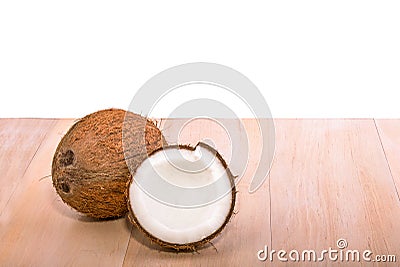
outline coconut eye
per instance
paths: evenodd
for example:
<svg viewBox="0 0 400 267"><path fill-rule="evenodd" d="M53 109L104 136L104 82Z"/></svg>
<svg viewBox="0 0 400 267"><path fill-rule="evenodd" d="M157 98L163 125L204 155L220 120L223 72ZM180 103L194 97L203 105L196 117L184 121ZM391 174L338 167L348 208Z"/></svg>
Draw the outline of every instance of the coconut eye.
<svg viewBox="0 0 400 267"><path fill-rule="evenodd" d="M60 184L61 189L64 193L68 193L70 192L70 188L68 184L64 182Z"/></svg>
<svg viewBox="0 0 400 267"><path fill-rule="evenodd" d="M72 150L67 150L64 154L63 152L59 160L60 165L65 167L73 164L74 158L75 158L74 153Z"/></svg>

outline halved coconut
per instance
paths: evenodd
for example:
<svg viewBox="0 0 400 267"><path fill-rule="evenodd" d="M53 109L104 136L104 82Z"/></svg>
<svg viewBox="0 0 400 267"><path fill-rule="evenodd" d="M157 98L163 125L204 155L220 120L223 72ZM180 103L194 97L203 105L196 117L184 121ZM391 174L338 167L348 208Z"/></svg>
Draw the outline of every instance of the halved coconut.
<svg viewBox="0 0 400 267"><path fill-rule="evenodd" d="M219 234L231 218L234 209L236 192L234 178L221 155L213 148L203 143L199 143L196 147L192 147L184 145L171 145L155 151L139 165L128 188L128 195L129 219L149 238L163 247L179 250L194 250L207 243Z"/></svg>

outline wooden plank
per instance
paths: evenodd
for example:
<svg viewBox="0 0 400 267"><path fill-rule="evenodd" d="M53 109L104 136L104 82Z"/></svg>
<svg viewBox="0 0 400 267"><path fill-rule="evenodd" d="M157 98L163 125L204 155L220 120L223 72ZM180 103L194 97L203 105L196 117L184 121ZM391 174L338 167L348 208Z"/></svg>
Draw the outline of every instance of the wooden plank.
<svg viewBox="0 0 400 267"><path fill-rule="evenodd" d="M264 265L257 258L257 251L261 249L266 245L270 246L269 205L269 182L265 182L255 194L248 194L248 188L253 168L257 165L257 157L260 151L259 141L260 137L257 131L257 123L253 120L244 120L245 131L249 134L250 148L253 152L249 159L249 169L237 186L238 190L236 208L237 214L233 217L220 236L212 241L216 249L211 246L207 246L196 253L175 253L162 250L156 245L151 243L140 233L134 227L123 266L249 266ZM229 161L231 154L231 150L228 133L213 122L205 120L198 120L189 124L183 129L179 139L181 143L188 143L194 145L201 139L211 139L218 151ZM227 125L239 131L239 122L235 120L223 120L221 125ZM169 132L177 132L167 128L166 139L170 139ZM172 125L181 125L180 121L175 121Z"/></svg>
<svg viewBox="0 0 400 267"><path fill-rule="evenodd" d="M391 172L393 181L395 185L397 190L397 194L400 200L399 192L400 192L400 119L380 119L375 121L376 123L382 145L384 149L385 153Z"/></svg>
<svg viewBox="0 0 400 267"><path fill-rule="evenodd" d="M300 251L310 249L320 251L331 248L338 249L335 242L342 237L349 243L347 249L370 250L375 254L394 254L400 257L400 204L374 123L372 120L281 120L276 122L277 148L275 162L271 171L271 213L272 249L278 250L283 249L289 252L293 249ZM338 266L330 261L313 263L307 263L306 266ZM360 262L356 266L378 266L379 264ZM275 259L274 266L288 265ZM387 262L385 266L397 266L397 264L389 265ZM354 266L354 262L345 265Z"/></svg>
<svg viewBox="0 0 400 267"><path fill-rule="evenodd" d="M92 221L78 214L63 203L53 188L51 178L42 179L40 178L50 174L52 157L57 145L63 134L73 122L72 120L60 120L49 132L47 137L40 147L23 177L23 182L18 187L9 202L1 217L0 240L0 259L1 265L10 266L121 266L123 261L131 230L131 226L127 224L125 219L110 221Z"/></svg>
<svg viewBox="0 0 400 267"><path fill-rule="evenodd" d="M50 174L52 156L61 137L73 122L72 120L61 120L56 123L38 120L0 120L1 138L0 156L1 186L17 180L14 186L7 187L1 192L9 196L0 218L0 264L6 266L85 266L89 265L112 266L128 265L141 266L223 266L292 265L275 260L274 263L257 261L257 251L264 248L292 250L336 248L336 239L345 238L348 243L348 249L369 249L376 254L394 254L400 257L400 220L400 202L396 190L400 169L398 163L400 122L376 121L384 149L383 149L373 120L276 120L277 149L270 179L254 195L247 192L252 172L257 165L260 139L255 121L245 120L246 131L249 135L251 153L247 172L238 186L237 213L220 236L213 241L218 253L211 245L194 254L160 251L124 219L112 221L91 221L67 207L58 197L52 187L51 178L39 179ZM195 144L198 140L209 137L227 160L231 157L230 145L225 132L209 122L197 121L190 125L182 132L180 142ZM375 265L363 263L334 264L327 261L313 264L307 262L292 264L301 266L360 265ZM46 138L39 147L36 140L47 133ZM386 263L376 266L397 266ZM9 161L16 157L20 161ZM236 122L230 122L237 128Z"/></svg>
<svg viewBox="0 0 400 267"><path fill-rule="evenodd" d="M54 120L18 119L0 119L0 172L2 177L0 179L0 216L17 186L20 182L28 166L36 152L40 144L43 140L49 128L53 126Z"/></svg>

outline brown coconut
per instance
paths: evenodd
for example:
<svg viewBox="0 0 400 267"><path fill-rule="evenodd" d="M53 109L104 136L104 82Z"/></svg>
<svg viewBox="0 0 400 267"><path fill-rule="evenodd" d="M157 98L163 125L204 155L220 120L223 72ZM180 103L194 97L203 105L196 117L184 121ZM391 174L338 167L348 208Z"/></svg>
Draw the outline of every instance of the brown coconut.
<svg viewBox="0 0 400 267"><path fill-rule="evenodd" d="M126 156L130 167L133 171L151 152L162 147L165 142L163 135L153 122L139 115L119 109L108 109L93 113L81 119L72 126L59 143L54 156L52 166L52 175L53 185L63 201L76 210L90 217L102 219L122 217L128 211L125 193L127 183L133 178L125 160ZM124 133L123 132L124 118L125 120Z"/></svg>

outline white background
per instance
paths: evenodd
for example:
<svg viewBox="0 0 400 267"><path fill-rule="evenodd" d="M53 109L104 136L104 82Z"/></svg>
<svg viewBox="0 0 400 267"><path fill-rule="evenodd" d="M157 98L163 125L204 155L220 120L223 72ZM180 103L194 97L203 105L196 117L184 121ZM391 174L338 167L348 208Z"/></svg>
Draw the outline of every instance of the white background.
<svg viewBox="0 0 400 267"><path fill-rule="evenodd" d="M114 107L127 108L137 89L152 76L165 69L180 64L199 61L219 63L236 69L252 80L262 92L269 105L274 117L400 117L400 107L398 93L400 89L400 1L241 1L161 1L84 1L19 1L0 1L0 117L79 117L102 108Z"/></svg>

